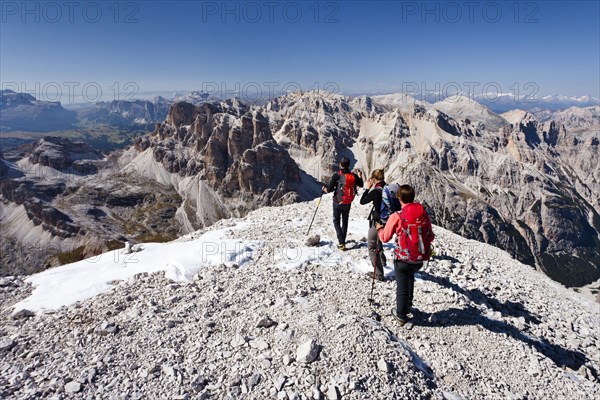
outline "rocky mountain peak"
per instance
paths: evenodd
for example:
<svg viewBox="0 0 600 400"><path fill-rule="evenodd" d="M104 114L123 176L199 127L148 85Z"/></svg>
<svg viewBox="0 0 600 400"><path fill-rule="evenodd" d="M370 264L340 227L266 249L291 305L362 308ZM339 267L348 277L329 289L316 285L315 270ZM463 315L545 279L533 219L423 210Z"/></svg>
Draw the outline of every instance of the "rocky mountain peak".
<svg viewBox="0 0 600 400"><path fill-rule="evenodd" d="M76 121L76 114L72 111L67 110L63 108L60 102L42 101L27 93L17 93L9 89L0 91L0 131L7 132L19 130L45 132L57 130L72 129Z"/></svg>
<svg viewBox="0 0 600 400"><path fill-rule="evenodd" d="M32 104L36 101L35 97L27 93L17 93L9 89L0 90L0 106L5 107L12 107L20 105Z"/></svg>
<svg viewBox="0 0 600 400"><path fill-rule="evenodd" d="M30 145L26 145L22 150L32 164L38 164L50 167L59 171L83 174L91 174L97 171L94 161L102 160L105 157L86 143L81 141L73 141L67 138L47 136Z"/></svg>
<svg viewBox="0 0 600 400"><path fill-rule="evenodd" d="M181 179L190 179L208 190L201 192L189 192L195 188L178 189L187 206L187 219L195 226L200 226L231 213L236 215L259 206L288 203L300 199L301 171L287 152L274 140L268 118L256 109L251 109L237 99L228 102L195 104L180 102L173 105L164 123L158 124L152 134L135 140L135 149L144 154L150 152L152 158L166 173L175 174ZM148 160L138 162L148 165ZM221 210L217 214L211 208ZM156 170L156 165L148 168Z"/></svg>
<svg viewBox="0 0 600 400"><path fill-rule="evenodd" d="M224 111L238 117L246 113L250 110L250 107L237 97L235 97L228 99L224 100L219 103L223 110Z"/></svg>
<svg viewBox="0 0 600 400"><path fill-rule="evenodd" d="M360 108L359 104L363 101L368 101L372 102L376 105L376 109L374 111L380 112L385 111L391 111L398 110L402 112L411 112L416 104L420 104L422 103L406 93L392 93L390 94L367 96L361 96L353 99L353 103Z"/></svg>
<svg viewBox="0 0 600 400"><path fill-rule="evenodd" d="M211 105L207 104L200 107L197 107L190 103L181 101L183 102L178 102L172 105L166 118L165 123L171 126L176 129L183 125L190 125L194 122L197 115L197 110L204 110L205 113L209 113L218 109Z"/></svg>
<svg viewBox="0 0 600 400"><path fill-rule="evenodd" d="M538 121L538 118L534 114L524 110L519 109L511 110L500 115L512 125L516 125L522 122L526 124L533 121Z"/></svg>
<svg viewBox="0 0 600 400"><path fill-rule="evenodd" d="M497 114L493 113L490 109L467 96L463 94L456 94L433 104L434 108L443 112L451 116L457 120L468 120L472 123L480 123L482 128L491 132L496 132L504 126L509 125L506 120Z"/></svg>
<svg viewBox="0 0 600 400"><path fill-rule="evenodd" d="M544 121L549 120L554 120L564 125L567 129L576 131L578 132L588 130L595 130L596 132L600 132L600 106L592 106L583 108L573 107L550 114Z"/></svg>

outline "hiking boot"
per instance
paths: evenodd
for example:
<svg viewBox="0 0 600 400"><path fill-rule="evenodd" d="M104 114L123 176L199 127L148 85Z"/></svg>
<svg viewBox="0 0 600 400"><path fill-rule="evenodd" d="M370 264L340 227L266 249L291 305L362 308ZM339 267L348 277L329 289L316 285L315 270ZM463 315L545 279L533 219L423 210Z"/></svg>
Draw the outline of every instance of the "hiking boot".
<svg viewBox="0 0 600 400"><path fill-rule="evenodd" d="M373 278L374 273L372 272L370 272L366 274L367 278L370 280L374 279L378 281L383 282L385 281L385 278L381 275L374 274L376 275Z"/></svg>
<svg viewBox="0 0 600 400"><path fill-rule="evenodd" d="M391 315L397 320L401 327L402 326L403 326L408 322L407 319L404 319L398 316L397 313L396 308L392 308L391 311Z"/></svg>
<svg viewBox="0 0 600 400"><path fill-rule="evenodd" d="M342 251L345 251L346 249L345 244L338 244L338 249Z"/></svg>

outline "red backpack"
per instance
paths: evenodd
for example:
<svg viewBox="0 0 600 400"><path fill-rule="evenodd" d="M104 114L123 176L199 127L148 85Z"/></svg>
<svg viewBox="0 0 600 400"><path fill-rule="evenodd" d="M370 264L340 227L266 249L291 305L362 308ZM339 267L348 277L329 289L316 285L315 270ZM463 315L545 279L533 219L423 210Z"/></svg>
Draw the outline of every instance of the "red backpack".
<svg viewBox="0 0 600 400"><path fill-rule="evenodd" d="M337 187L337 199L339 204L351 204L355 196L356 189L355 176L353 173L344 173L341 169L339 172L340 176Z"/></svg>
<svg viewBox="0 0 600 400"><path fill-rule="evenodd" d="M396 233L396 242L395 255L396 259L409 263L418 263L429 260L431 251L431 244L435 237L432 228L429 216L426 210L420 203L411 203L403 206L402 210L398 212L400 219L400 224Z"/></svg>

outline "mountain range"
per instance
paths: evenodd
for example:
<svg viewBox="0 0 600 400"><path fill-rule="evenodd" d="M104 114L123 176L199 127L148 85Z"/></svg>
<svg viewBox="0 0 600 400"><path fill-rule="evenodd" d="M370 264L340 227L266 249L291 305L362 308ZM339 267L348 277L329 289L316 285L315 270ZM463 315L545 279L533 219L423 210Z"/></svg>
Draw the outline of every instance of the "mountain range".
<svg viewBox="0 0 600 400"><path fill-rule="evenodd" d="M17 93L9 89L0 91L0 132L21 131L40 131L45 132L62 129L70 129L74 127L77 121L76 114L72 111L66 110L59 102L41 101L37 100L34 96L26 93Z"/></svg>
<svg viewBox="0 0 600 400"><path fill-rule="evenodd" d="M17 272L29 246L51 246L63 261L85 257L111 248L126 239L141 241L169 240L231 216L241 216L254 208L291 203L319 196L320 183L334 173L341 156L350 156L354 165L369 174L376 168L384 168L387 181L412 184L436 223L465 237L492 244L509 252L513 257L540 270L566 286L582 286L600 279L600 226L599 107L573 108L540 116L525 110L511 110L501 115L465 96L454 96L432 104L401 94L350 97L325 92L311 91L277 97L263 106L249 106L238 99L196 103L178 102L171 107L164 121L156 125L153 133L137 138L132 146L100 159L89 151L86 160L62 161L69 147L80 146L43 138L32 147L4 153L2 164L2 227L8 234L3 240L5 248L15 249L3 255L4 274ZM33 271L60 261L37 257Z"/></svg>
<svg viewBox="0 0 600 400"><path fill-rule="evenodd" d="M505 93L497 92L483 93L476 90L472 93L465 92L451 93L439 91L427 91L423 88L424 92L406 93L413 98L433 104L458 95L469 98L487 107L495 113L501 113L515 109L520 109L529 111L534 113L543 112L553 112L563 110L572 107L576 107L583 108L596 106L600 104L600 99L592 96L567 96L558 94L554 94L541 96L533 92L526 94ZM374 96L374 94L366 94L369 96ZM536 86L526 87L530 89Z"/></svg>
<svg viewBox="0 0 600 400"><path fill-rule="evenodd" d="M22 131L41 132L49 132L57 130L68 130L76 127L111 126L146 126L165 120L170 106L181 101L197 105L227 100L203 91L174 92L168 97L158 95L144 100L139 99L103 101L92 103L69 104L64 107L58 102L38 100L29 93L17 93L11 90L0 90L0 132ZM561 95L535 96L516 96L511 93L472 94L450 95L436 92L428 93L411 97L427 103L438 104L449 98L465 97L480 103L496 114L516 109L526 110L535 115L540 120L551 119L554 114L570 108L588 108L600 105L600 99L589 96L565 96ZM271 99L258 99L251 104L265 106ZM389 95L378 95L374 97L385 97Z"/></svg>
<svg viewBox="0 0 600 400"><path fill-rule="evenodd" d="M169 101L159 96L151 100L115 100L108 102L97 102L91 107L82 107L77 110L78 119L80 124L85 126L104 125L116 125L120 126L135 125L151 125L156 122L164 120L167 115L172 102Z"/></svg>

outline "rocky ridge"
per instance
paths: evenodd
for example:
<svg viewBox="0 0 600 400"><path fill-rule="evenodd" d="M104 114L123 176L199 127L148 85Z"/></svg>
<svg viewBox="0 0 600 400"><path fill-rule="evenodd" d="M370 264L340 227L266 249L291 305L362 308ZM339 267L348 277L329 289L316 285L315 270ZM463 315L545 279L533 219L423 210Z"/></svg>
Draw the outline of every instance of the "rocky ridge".
<svg viewBox="0 0 600 400"><path fill-rule="evenodd" d="M190 232L203 226L207 226L222 218L240 216L257 207L287 204L316 196L320 188L312 178L303 173L285 149L274 140L268 121L255 107L249 107L237 99L233 99L214 104L206 103L197 106L182 102L173 105L164 123L158 124L152 134L138 139L132 149L121 158L125 170L131 170L140 175L174 187L182 198L182 207L178 210L177 218L183 226L183 232Z"/></svg>
<svg viewBox="0 0 600 400"><path fill-rule="evenodd" d="M171 220L180 204L180 199L174 190L118 171L114 166L114 161L83 144L66 139L49 137L5 155L11 160L1 160L5 168L0 171L0 222L2 227L0 269L2 275L33 273L54 265L71 262L122 246L127 237L131 240L171 240L177 237L179 226L173 225Z"/></svg>
<svg viewBox="0 0 600 400"><path fill-rule="evenodd" d="M172 102L159 96L151 100L115 100L108 102L98 102L91 107L87 107L77 111L78 120L80 125L117 125L121 126L134 125L144 125L164 121L169 111Z"/></svg>
<svg viewBox="0 0 600 400"><path fill-rule="evenodd" d="M596 130L597 133L600 128L600 106L581 107L573 107L563 110L557 111L547 116L544 116L540 118L543 122L550 120L556 121L564 125L568 130L582 130L591 128Z"/></svg>
<svg viewBox="0 0 600 400"><path fill-rule="evenodd" d="M123 245L124 241L165 241L231 216L240 216L257 207L283 204L314 197L319 189L315 181L302 173L294 161L272 138L267 121L262 115L236 100L197 106L180 102L172 107L166 122L158 125L154 133L139 139L129 150L106 157L86 146L63 138L45 138L7 154L11 168L2 161L0 191L3 200L0 210L0 217L4 233L0 244L3 248L1 274L6 275L38 271L48 266L92 256ZM23 262L29 251L41 255L30 265Z"/></svg>
<svg viewBox="0 0 600 400"><path fill-rule="evenodd" d="M177 103L152 134L138 139L133 147L107 158L107 167L87 179L86 187L78 190L82 178L70 179L78 185L67 184L64 191L45 204L60 211L97 238L90 241L116 240L123 236L144 241L167 228L166 240L173 238L173 234L190 232L224 218L240 216L257 207L286 204L319 195L318 181L330 178L341 156L350 156L355 166L369 174L374 168L385 168L388 181L411 183L422 194L435 222L463 236L499 246L524 263L535 266L556 280L570 286L582 286L600 279L600 197L599 137L593 126L598 126L597 113L587 109L568 110L552 119L541 118L529 112L515 110L498 116L472 100L457 96L432 105L403 94L351 97L321 92L289 93L274 100L263 107L246 105L237 98L221 102ZM12 188L31 178L30 161L11 159L20 170L10 169L11 174L30 174L6 184ZM135 227L123 227L131 214L138 214ZM113 188L120 198L104 204L104 199L112 196ZM44 172L51 177L54 173L59 190L62 179L51 170ZM105 206L116 203L123 206L117 213ZM150 212L154 206L161 209L159 221ZM153 200L152 192L166 194L167 198ZM55 238L56 226L45 230ZM3 220L10 226L15 217ZM95 207L83 207L92 200ZM88 185L100 187L100 193Z"/></svg>
<svg viewBox="0 0 600 400"><path fill-rule="evenodd" d="M355 166L369 172L376 168L385 168L387 180L413 184L422 195L435 222L463 236L501 247L526 264L535 265L554 279L570 286L580 286L600 279L600 241L598 233L600 229L600 165L598 132L589 128L570 130L559 121L550 120L540 121L532 114L524 111L497 115L472 100L458 96L433 105L415 100L405 94L354 98L324 93L308 92L291 94L274 100L266 106L274 135L301 167L315 177L326 177L335 171L337 160L346 155L355 161ZM583 120L590 119L590 126L600 125L595 114L585 111Z"/></svg>

